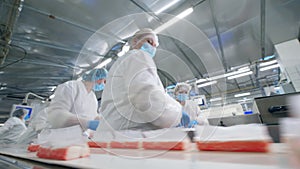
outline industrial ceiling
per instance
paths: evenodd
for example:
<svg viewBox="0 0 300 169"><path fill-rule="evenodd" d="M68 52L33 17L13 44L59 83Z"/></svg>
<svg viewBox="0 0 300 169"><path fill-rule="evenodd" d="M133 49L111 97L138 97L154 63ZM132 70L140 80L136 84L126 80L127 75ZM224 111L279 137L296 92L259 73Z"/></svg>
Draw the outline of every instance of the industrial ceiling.
<svg viewBox="0 0 300 169"><path fill-rule="evenodd" d="M289 40L299 38L300 12L300 0L294 0L0 0L0 50L0 123L8 118L12 104L21 103L27 93L31 92L46 98L52 95L57 85L69 80L78 78L84 72L94 68L108 59L113 60L104 66L109 69L116 59L128 39L140 28L149 27L158 32L160 46L155 59L162 82L166 86L184 81L192 82L199 79L208 79L212 77L220 77L218 84L208 86L197 89L198 93L210 99L219 95L229 96L237 93L251 91L252 97L261 96L262 87L276 84L280 79L280 70L277 68L262 72L258 70L257 63L262 61L268 56L276 56L274 45ZM247 65L253 73L239 78L229 79L221 77L225 74L232 72ZM182 19L174 17L189 8L194 9L191 13Z"/></svg>

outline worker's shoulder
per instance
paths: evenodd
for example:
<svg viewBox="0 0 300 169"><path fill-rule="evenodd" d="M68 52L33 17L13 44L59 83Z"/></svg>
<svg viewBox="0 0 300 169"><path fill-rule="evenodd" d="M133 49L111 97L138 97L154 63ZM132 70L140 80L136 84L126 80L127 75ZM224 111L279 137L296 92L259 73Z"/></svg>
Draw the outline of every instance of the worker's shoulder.
<svg viewBox="0 0 300 169"><path fill-rule="evenodd" d="M7 125L11 126L22 122L21 119L20 119L16 117L10 117L5 123L5 125Z"/></svg>
<svg viewBox="0 0 300 169"><path fill-rule="evenodd" d="M80 85L78 84L82 82L78 80L71 80L67 81L59 85L60 86L67 86L78 85Z"/></svg>
<svg viewBox="0 0 300 169"><path fill-rule="evenodd" d="M9 118L8 118L4 124L4 125L8 125L12 124L16 121L15 118L17 117L11 117Z"/></svg>
<svg viewBox="0 0 300 169"><path fill-rule="evenodd" d="M132 62L136 62L140 64L145 64L150 65L148 64L153 65L154 63L153 58L147 53L145 51L139 50L134 49L134 50L129 51L124 59L128 59L128 61Z"/></svg>
<svg viewBox="0 0 300 169"><path fill-rule="evenodd" d="M82 81L76 80L72 80L65 82L59 85L58 86L56 90L59 89L69 88L72 89L79 88L81 84L82 85L83 85Z"/></svg>

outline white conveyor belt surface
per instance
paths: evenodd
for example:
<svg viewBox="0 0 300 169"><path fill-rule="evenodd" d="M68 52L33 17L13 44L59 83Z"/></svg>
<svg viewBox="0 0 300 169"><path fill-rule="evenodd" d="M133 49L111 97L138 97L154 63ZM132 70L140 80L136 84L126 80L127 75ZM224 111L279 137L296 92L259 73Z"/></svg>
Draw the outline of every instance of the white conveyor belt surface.
<svg viewBox="0 0 300 169"><path fill-rule="evenodd" d="M218 169L226 168L235 169L274 169L291 168L289 165L287 153L279 150L279 144L273 144L274 150L268 153L252 153L230 152L207 152L195 150L181 151L167 151L145 150L112 149L92 149L90 157L66 161L62 161L43 159L36 157L36 153L29 152L23 147L1 147L0 154L41 162L51 165L53 164L62 166L78 168L105 169L130 169L140 167L144 169L162 168L165 169L183 169L188 168L195 169L195 168L199 169L203 168Z"/></svg>

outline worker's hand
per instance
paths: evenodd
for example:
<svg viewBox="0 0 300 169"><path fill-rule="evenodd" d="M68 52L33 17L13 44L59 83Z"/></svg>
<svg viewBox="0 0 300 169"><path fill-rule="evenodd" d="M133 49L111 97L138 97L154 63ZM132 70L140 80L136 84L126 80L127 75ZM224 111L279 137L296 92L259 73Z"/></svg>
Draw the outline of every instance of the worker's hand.
<svg viewBox="0 0 300 169"><path fill-rule="evenodd" d="M196 120L193 120L189 122L188 127L191 128L199 124L198 123Z"/></svg>
<svg viewBox="0 0 300 169"><path fill-rule="evenodd" d="M97 120L91 120L89 121L88 122L88 129L95 130L96 130L100 122Z"/></svg>
<svg viewBox="0 0 300 169"><path fill-rule="evenodd" d="M180 126L187 128L190 122L190 118L188 114L184 112L182 112L182 116L180 124Z"/></svg>

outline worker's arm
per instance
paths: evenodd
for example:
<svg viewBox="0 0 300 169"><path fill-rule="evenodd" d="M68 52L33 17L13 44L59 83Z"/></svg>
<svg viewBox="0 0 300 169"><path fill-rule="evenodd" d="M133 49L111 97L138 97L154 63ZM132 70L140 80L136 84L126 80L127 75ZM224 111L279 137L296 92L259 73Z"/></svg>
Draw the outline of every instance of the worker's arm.
<svg viewBox="0 0 300 169"><path fill-rule="evenodd" d="M13 119L17 117L11 117L4 123L3 127L0 127L0 136L4 133L5 133L10 130L14 127L15 123L15 121L17 120Z"/></svg>
<svg viewBox="0 0 300 169"><path fill-rule="evenodd" d="M209 121L208 120L204 114L203 111L202 113L199 107L200 106L197 106L197 118L196 119L199 125L209 125Z"/></svg>
<svg viewBox="0 0 300 169"><path fill-rule="evenodd" d="M55 96L52 100L48 108L48 120L52 128L58 128L67 127L80 124L84 127L87 127L87 124L88 120L83 118L78 117L77 115L70 112L74 103L75 99L76 99L77 87L75 86L63 84L58 86L55 92Z"/></svg>
<svg viewBox="0 0 300 169"><path fill-rule="evenodd" d="M4 125L3 127L0 127L0 137L5 133L10 130L9 129L8 127Z"/></svg>
<svg viewBox="0 0 300 169"><path fill-rule="evenodd" d="M182 114L182 107L177 101L172 98L165 92L157 73L156 67L154 62L151 57L142 52L140 50L137 56L132 56L130 64L128 67L129 68L128 73L133 76L125 80L127 80L126 84L129 84L129 99L134 108L138 113L140 117L139 119L143 119L145 123L149 122L153 124L162 128L172 127L177 126L180 122ZM135 67L132 70L131 67Z"/></svg>

